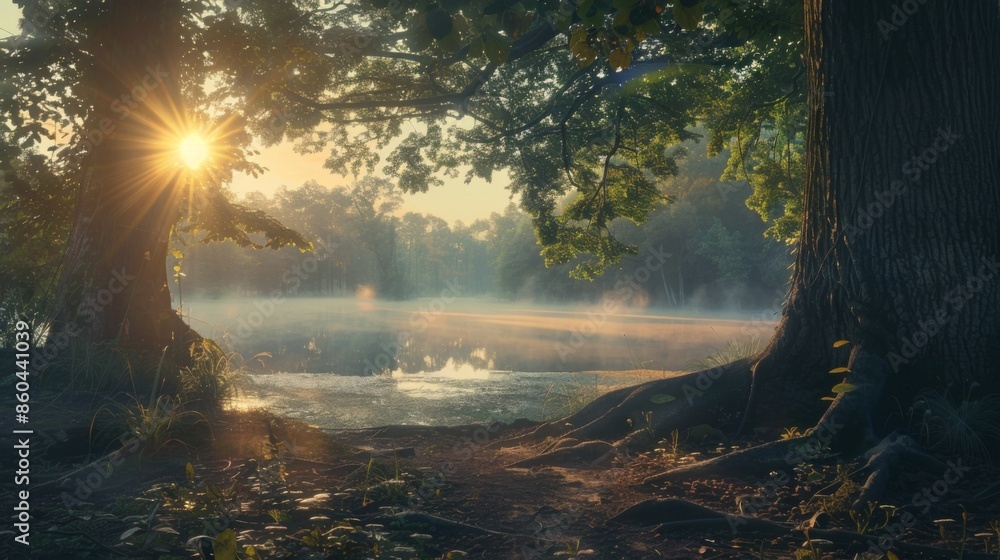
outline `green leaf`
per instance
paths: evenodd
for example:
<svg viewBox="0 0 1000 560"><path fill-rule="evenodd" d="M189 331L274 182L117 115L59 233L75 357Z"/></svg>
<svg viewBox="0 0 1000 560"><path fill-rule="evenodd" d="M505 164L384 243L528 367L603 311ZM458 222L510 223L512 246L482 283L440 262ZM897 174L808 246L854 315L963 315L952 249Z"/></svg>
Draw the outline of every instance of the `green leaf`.
<svg viewBox="0 0 1000 560"><path fill-rule="evenodd" d="M124 541L133 535L137 532L141 530L141 527L132 527L124 532L120 537L120 541Z"/></svg>
<svg viewBox="0 0 1000 560"><path fill-rule="evenodd" d="M826 401L831 401L835 400L834 397L830 397L826 396L827 397L821 397L821 400Z"/></svg>
<svg viewBox="0 0 1000 560"><path fill-rule="evenodd" d="M681 28L687 30L692 30L697 28L701 21L703 16L704 8L700 0L693 2L690 0L675 0L674 5L674 19Z"/></svg>
<svg viewBox="0 0 1000 560"><path fill-rule="evenodd" d="M839 383L830 390L835 393L845 393L853 391L858 387L852 384L846 383Z"/></svg>
<svg viewBox="0 0 1000 560"><path fill-rule="evenodd" d="M833 344L833 348L838 348L850 343L850 341L848 340L838 340Z"/></svg>
<svg viewBox="0 0 1000 560"><path fill-rule="evenodd" d="M511 46L510 42L504 38L496 34L489 34L485 37L484 46L484 53L488 60L495 64L503 64L507 62L510 56Z"/></svg>
<svg viewBox="0 0 1000 560"><path fill-rule="evenodd" d="M828 373L835 374L850 373L851 371L849 368L845 367L836 367L838 368L831 369Z"/></svg>
<svg viewBox="0 0 1000 560"><path fill-rule="evenodd" d="M625 69L629 67L631 63L631 54L628 50L621 48L617 48L612 50L609 56L609 63L613 69Z"/></svg>
<svg viewBox="0 0 1000 560"><path fill-rule="evenodd" d="M573 55L580 67L585 68L593 64L597 57L597 51L590 46L587 42L580 42L573 46L572 49Z"/></svg>
<svg viewBox="0 0 1000 560"><path fill-rule="evenodd" d="M232 529L226 529L215 538L212 545L214 556L216 560L237 560L236 543L236 535Z"/></svg>
<svg viewBox="0 0 1000 560"><path fill-rule="evenodd" d="M660 394L656 394L651 397L651 402L655 404L663 404L671 402L677 398L668 394Z"/></svg>
<svg viewBox="0 0 1000 560"><path fill-rule="evenodd" d="M195 471L192 463L188 462L186 465L185 470L186 476L188 481L193 483L195 478Z"/></svg>

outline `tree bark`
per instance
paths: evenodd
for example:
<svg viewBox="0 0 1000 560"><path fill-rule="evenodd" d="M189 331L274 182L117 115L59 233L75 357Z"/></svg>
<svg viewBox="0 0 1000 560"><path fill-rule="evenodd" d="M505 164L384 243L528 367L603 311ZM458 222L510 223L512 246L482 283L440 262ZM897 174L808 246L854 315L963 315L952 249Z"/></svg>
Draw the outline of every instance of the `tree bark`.
<svg viewBox="0 0 1000 560"><path fill-rule="evenodd" d="M883 3L810 0L805 1L806 55L810 102L804 220L789 302L778 330L754 378L758 397L754 415L763 420L791 404L814 415L823 410L819 396L838 380L824 374L831 367L846 365L846 356L831 349L835 340L846 339L886 358L892 369L883 394L905 407L916 391L979 383L979 393L998 393L998 326L1000 234L995 221L1000 209L1000 144L996 132L1000 123L1000 31L997 3L901 3L911 14Z"/></svg>
<svg viewBox="0 0 1000 560"><path fill-rule="evenodd" d="M56 346L56 353L69 344L115 343L121 347L158 357L166 350L175 363L186 363L189 343L198 338L172 308L166 274L167 246L171 230L178 217L183 184L176 149L186 127L180 89L181 7L180 0L152 0L147 2L111 1L106 4L107 15L97 19L85 46L93 61L81 88L94 108L87 124L88 134L76 149L80 172L80 202L57 292L57 304L49 346Z"/></svg>

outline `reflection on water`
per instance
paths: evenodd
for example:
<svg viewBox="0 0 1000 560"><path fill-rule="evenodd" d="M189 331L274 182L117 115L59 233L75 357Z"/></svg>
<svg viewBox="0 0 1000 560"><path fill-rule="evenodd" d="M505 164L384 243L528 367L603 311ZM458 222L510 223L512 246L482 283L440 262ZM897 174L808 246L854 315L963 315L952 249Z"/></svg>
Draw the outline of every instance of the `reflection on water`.
<svg viewBox="0 0 1000 560"><path fill-rule="evenodd" d="M247 358L263 351L272 354L262 372L251 375L253 391L234 406L246 408L261 407L326 428L348 428L398 424L448 425L528 418L538 420L561 415L568 403L579 404L581 394L590 398L606 390L647 380L632 374L571 373L638 369L681 370L733 339L745 339L749 331L766 340L774 324L727 318L681 317L640 311L608 315L586 308L533 307L476 300L396 302L343 299L289 299L281 301L253 300L198 301L186 307L196 328Z"/></svg>
<svg viewBox="0 0 1000 560"><path fill-rule="evenodd" d="M647 310L604 315L597 307L562 308L544 307L526 309L523 305L464 299L444 303L440 300L401 302L322 298L299 298L275 301L247 299L185 302L185 310L195 328L246 358L265 351L273 356L266 361L267 370L361 376L388 372L408 374L453 371L469 377L474 372L564 372L637 369L681 370L733 339L745 339L748 331L765 340L774 326L744 319L672 316Z"/></svg>
<svg viewBox="0 0 1000 560"><path fill-rule="evenodd" d="M453 425L498 421L509 422L519 418L539 420L561 416L570 393L585 385L598 393L642 380L629 377L609 378L599 374L500 372L492 373L476 370L468 364L439 372L366 376L344 376L309 373L272 373L251 375L254 384L253 397L236 402L237 409L263 405L280 415L298 419L323 428L344 429L400 424L419 425Z"/></svg>

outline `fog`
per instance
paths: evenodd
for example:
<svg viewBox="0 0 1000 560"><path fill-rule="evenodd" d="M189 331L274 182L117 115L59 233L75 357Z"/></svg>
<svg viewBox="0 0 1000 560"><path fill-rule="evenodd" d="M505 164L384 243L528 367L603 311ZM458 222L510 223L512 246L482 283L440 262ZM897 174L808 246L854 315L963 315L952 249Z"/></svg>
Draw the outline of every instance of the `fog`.
<svg viewBox="0 0 1000 560"><path fill-rule="evenodd" d="M765 333L775 323L759 321L763 313L717 314L686 312L682 315L654 309L621 309L613 313L604 312L600 305L544 306L498 302L485 299L427 298L404 302L391 302L360 298L300 298L275 301L249 298L185 302L185 312L196 329L246 358L265 352L272 356L263 360L263 367L269 371L365 375L394 372L403 373L435 372L443 369L468 366L477 371L556 372L645 369L680 371L731 341Z"/></svg>
<svg viewBox="0 0 1000 560"><path fill-rule="evenodd" d="M184 301L184 313L196 329L246 359L263 352L271 356L249 362L253 387L242 406L266 406L326 427L353 427L395 423L456 423L546 416L559 396L590 386L616 387L691 368L693 363L722 348L729 342L754 336L765 341L775 327L771 313L714 314L619 307L611 303L571 306L533 305L480 298L456 298L446 295L397 303L367 298L287 298L275 300L252 298Z"/></svg>

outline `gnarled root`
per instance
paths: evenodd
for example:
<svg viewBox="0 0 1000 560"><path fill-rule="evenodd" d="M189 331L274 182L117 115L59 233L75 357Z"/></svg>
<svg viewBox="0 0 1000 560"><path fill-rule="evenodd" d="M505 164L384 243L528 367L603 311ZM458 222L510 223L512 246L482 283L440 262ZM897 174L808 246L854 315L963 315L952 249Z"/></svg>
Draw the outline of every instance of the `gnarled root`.
<svg viewBox="0 0 1000 560"><path fill-rule="evenodd" d="M859 508L869 503L881 499L885 492L888 482L900 469L901 465L906 465L910 469L915 468L938 474L944 473L949 466L924 452L912 438L893 432L864 455L868 460L863 470L868 474L867 478L861 489L860 495L855 502L854 507Z"/></svg>
<svg viewBox="0 0 1000 560"><path fill-rule="evenodd" d="M743 410L750 385L750 359L744 359L724 366L655 381L610 392L595 400L575 414L560 420L546 423L521 437L498 441L493 447L506 447L538 443L549 438L572 439L583 441L600 440L608 442L617 442L627 437L631 431L640 427L655 433L666 433L675 428L683 428L714 421L714 409L721 407L731 410ZM646 426L642 413L651 412L652 425ZM545 451L553 450L557 444L551 444Z"/></svg>
<svg viewBox="0 0 1000 560"><path fill-rule="evenodd" d="M560 447L542 454L534 456L511 465L507 468L530 468L536 466L552 466L575 467L584 466L597 467L605 464L615 456L615 448L611 444L601 441L590 441L568 446Z"/></svg>
<svg viewBox="0 0 1000 560"><path fill-rule="evenodd" d="M847 392L840 392L815 427L799 437L776 441L679 468L647 478L644 483L649 484L687 479L695 477L724 475L730 473L761 475L776 470L792 470L797 464L809 461L831 452L854 456L859 455L875 441L871 424L871 415L881 397L883 388L890 371L888 363L882 358L867 352L861 345L852 352L847 380L854 388Z"/></svg>

